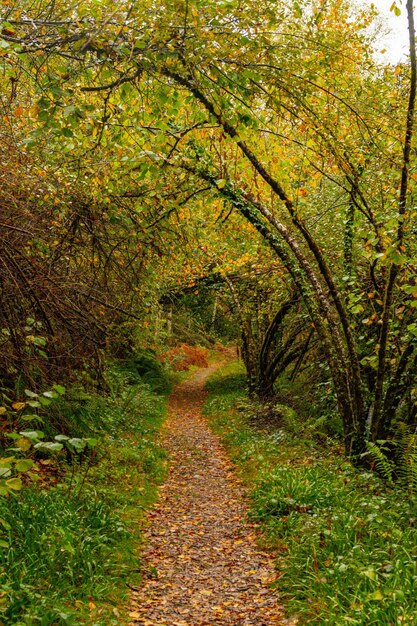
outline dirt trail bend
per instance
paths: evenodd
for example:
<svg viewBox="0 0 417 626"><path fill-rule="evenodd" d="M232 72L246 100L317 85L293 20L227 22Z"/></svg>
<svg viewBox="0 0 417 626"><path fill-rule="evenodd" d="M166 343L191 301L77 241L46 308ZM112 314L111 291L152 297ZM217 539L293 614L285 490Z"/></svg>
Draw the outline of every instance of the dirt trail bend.
<svg viewBox="0 0 417 626"><path fill-rule="evenodd" d="M213 367L199 371L176 387L170 399L169 415L164 432L164 444L172 459L168 479L161 489L159 502L152 513L147 542L142 558L144 587L134 593L130 616L133 624L142 624L146 626L208 626L233 625L268 626L291 623L284 618L276 596L268 586L275 576L274 567L270 556L261 552L257 546L254 531L247 519L247 508L242 487L238 484L232 467L217 437L210 431L200 412L206 395L203 388L205 380L217 367Z"/></svg>

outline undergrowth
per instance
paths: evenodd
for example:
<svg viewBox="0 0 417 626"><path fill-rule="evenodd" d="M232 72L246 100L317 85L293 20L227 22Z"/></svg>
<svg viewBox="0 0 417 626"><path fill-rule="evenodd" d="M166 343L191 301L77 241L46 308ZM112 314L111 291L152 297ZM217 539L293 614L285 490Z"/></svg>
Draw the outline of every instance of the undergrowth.
<svg viewBox="0 0 417 626"><path fill-rule="evenodd" d="M133 586L139 582L139 548L144 511L155 501L157 485L164 479L165 456L156 439L166 410L166 393L171 385L157 363L145 384L133 363L111 367L109 374L110 393L105 396L85 393L81 390L73 390L53 408L46 430L53 434L58 429L77 436L93 433L99 437L96 458L80 460L77 466L70 468L65 458L40 460L44 471L37 482L6 498L0 498L0 624L19 626L48 626L64 624L87 624L96 626L128 623L122 608L128 596L127 580Z"/></svg>
<svg viewBox="0 0 417 626"><path fill-rule="evenodd" d="M411 493L383 483L375 473L355 470L334 445L323 447L303 433L303 425L295 426L292 412L288 424L284 415L280 424L272 428L258 427L245 397L244 378L238 364L232 364L215 373L207 385L209 396L205 409L214 429L223 439L250 493L252 518L260 524L266 541L277 555L277 589L288 613L298 618L298 624L360 625L390 626L398 624L417 624L417 598L415 592L417 580L417 504Z"/></svg>

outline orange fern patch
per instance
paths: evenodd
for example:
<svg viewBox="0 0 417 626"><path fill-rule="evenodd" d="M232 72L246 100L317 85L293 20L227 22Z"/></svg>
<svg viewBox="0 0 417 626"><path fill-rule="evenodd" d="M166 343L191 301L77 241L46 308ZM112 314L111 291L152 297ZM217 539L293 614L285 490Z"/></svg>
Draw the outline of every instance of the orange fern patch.
<svg viewBox="0 0 417 626"><path fill-rule="evenodd" d="M167 351L159 356L160 360L166 363L170 363L175 371L184 371L188 370L190 366L208 367L208 349L197 346L193 346L186 344L180 344Z"/></svg>

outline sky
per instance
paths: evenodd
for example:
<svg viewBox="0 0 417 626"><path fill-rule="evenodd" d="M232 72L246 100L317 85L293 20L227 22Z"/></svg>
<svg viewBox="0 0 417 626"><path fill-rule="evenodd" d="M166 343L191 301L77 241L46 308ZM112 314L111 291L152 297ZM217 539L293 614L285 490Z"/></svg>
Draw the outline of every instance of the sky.
<svg viewBox="0 0 417 626"><path fill-rule="evenodd" d="M394 0L373 0L372 4L378 9L385 24L391 30L390 34L381 39L381 45L377 47L381 50L386 48L386 52L383 55L383 59L391 63L396 63L401 60L404 60L408 52L408 30L406 14L405 0L396 0L396 5L401 11L401 15L397 17L394 12L389 10ZM367 0L367 4L371 4L371 0Z"/></svg>

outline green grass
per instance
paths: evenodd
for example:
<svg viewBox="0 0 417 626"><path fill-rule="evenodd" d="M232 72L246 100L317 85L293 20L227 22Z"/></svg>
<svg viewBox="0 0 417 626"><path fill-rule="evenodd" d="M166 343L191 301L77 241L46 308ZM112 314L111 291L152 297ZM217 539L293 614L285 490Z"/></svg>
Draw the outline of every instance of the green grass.
<svg viewBox="0 0 417 626"><path fill-rule="evenodd" d="M78 425L78 433L94 432L101 435L96 457L90 464L86 458L73 474L70 468L58 477L59 482L53 486L34 485L24 489L14 498L0 499L1 537L5 544L0 552L0 624L53 626L61 624L116 625L128 623L125 610L130 586L139 584L141 532L144 524L144 513L155 501L158 485L164 478L166 467L165 454L158 443L158 434L166 412L166 395L160 395L138 379L127 380L124 369L112 372L112 392L108 397L88 396L78 401L76 409L83 418ZM72 421L67 401L55 413L65 412L67 428ZM66 468L61 461L60 472Z"/></svg>
<svg viewBox="0 0 417 626"><path fill-rule="evenodd" d="M250 492L252 518L258 522L264 533L265 541L277 553L278 590L289 615L298 616L300 624L388 626L399 624L417 624L417 568L417 504L408 493L386 487L374 473L355 470L344 458L336 446L321 447L307 438L308 433L294 434L294 424L285 425L285 416L279 428L256 428L246 398L239 365L232 364L215 374L207 386L210 393L205 410L215 431L221 436Z"/></svg>

